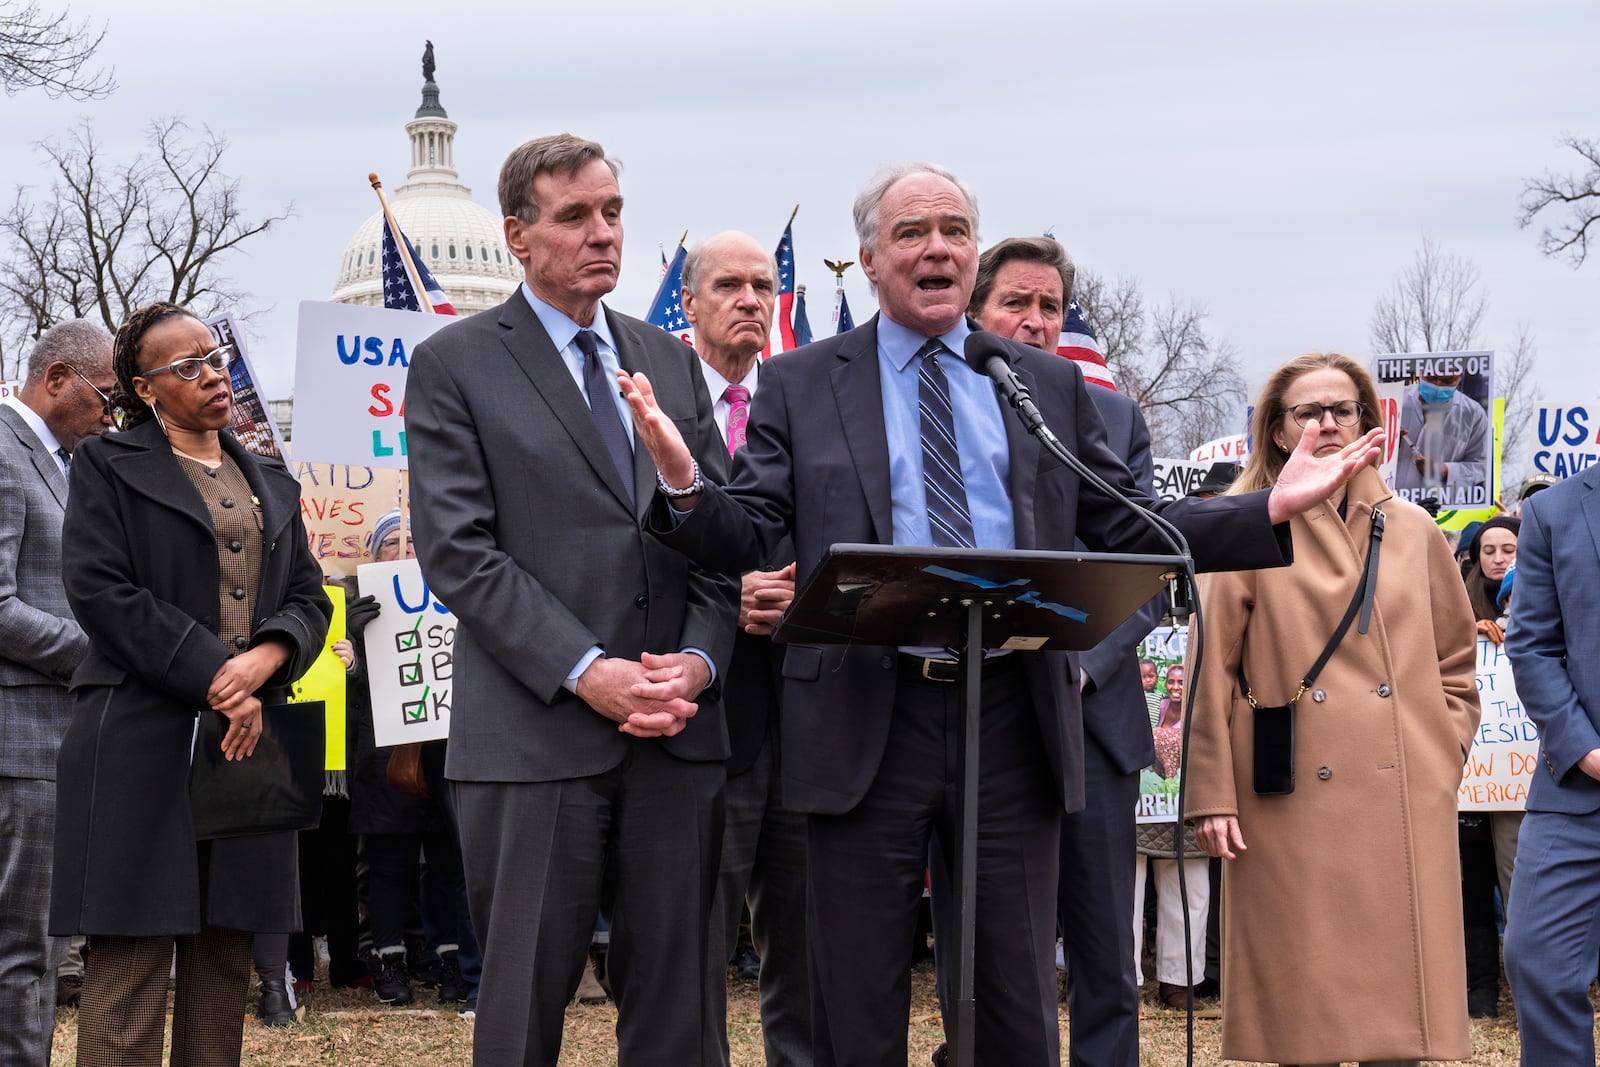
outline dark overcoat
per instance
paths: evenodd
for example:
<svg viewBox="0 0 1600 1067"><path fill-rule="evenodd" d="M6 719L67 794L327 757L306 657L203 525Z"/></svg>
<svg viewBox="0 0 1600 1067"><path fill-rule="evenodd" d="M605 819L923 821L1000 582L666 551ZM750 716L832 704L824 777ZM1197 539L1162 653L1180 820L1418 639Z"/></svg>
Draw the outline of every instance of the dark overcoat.
<svg viewBox="0 0 1600 1067"><path fill-rule="evenodd" d="M220 840L197 847L188 793L192 737L210 682L231 651L218 636L220 566L214 530L201 496L184 473L159 426L151 421L124 432L85 440L74 453L69 501L63 528L63 568L68 601L90 638L90 651L73 677L74 712L58 760L58 818L50 928L53 934L152 936L195 933L205 924L262 932L294 930L299 923L295 834L283 833ZM263 555L251 645L274 638L293 649L286 666L257 694L265 703L280 702L322 648L331 611L301 518L298 481L280 464L252 456L226 433L222 444L246 476L263 512ZM201 855L206 857L203 901Z"/></svg>

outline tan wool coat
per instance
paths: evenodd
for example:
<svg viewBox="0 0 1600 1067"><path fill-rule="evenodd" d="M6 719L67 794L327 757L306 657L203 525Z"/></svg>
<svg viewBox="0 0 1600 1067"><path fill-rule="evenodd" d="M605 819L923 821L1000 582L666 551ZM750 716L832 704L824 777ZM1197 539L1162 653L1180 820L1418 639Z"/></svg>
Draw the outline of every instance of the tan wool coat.
<svg viewBox="0 0 1600 1067"><path fill-rule="evenodd" d="M1374 471L1364 471L1350 483L1347 520L1323 504L1292 520L1294 562L1289 568L1202 576L1204 644L1196 694L1187 776L1186 819L1237 814L1246 850L1224 865L1222 932L1223 1054L1226 1059L1298 1063L1394 1059L1456 1060L1470 1057L1457 838L1457 788L1480 715L1475 679L1475 626L1463 583L1441 533L1423 510L1390 494ZM1295 789L1286 796L1257 796L1252 789L1252 711L1239 684L1240 668L1261 705L1287 704L1341 620L1364 571L1375 504L1386 514L1374 611L1367 635L1352 627L1296 710Z"/></svg>

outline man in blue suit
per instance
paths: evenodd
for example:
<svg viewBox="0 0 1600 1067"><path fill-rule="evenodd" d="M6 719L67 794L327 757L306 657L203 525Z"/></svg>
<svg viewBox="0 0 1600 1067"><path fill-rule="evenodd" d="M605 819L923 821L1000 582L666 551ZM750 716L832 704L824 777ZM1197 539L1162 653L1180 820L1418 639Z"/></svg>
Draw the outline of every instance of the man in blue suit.
<svg viewBox="0 0 1600 1067"><path fill-rule="evenodd" d="M1505 942L1505 964L1518 1009L1523 1065L1595 1064L1594 1013L1587 994L1600 952L1600 662L1593 654L1600 640L1600 470L1595 467L1527 500L1523 508L1512 616L1506 642L1522 704L1540 730L1540 763L1528 794Z"/></svg>

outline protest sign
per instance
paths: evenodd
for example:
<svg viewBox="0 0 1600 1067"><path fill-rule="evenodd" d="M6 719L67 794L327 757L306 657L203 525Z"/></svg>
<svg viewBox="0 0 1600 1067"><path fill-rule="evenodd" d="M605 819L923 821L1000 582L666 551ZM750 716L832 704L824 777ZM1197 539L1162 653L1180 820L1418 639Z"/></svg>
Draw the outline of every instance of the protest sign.
<svg viewBox="0 0 1600 1067"><path fill-rule="evenodd" d="M408 467L403 417L407 372L413 347L455 318L448 316L305 300L300 304L296 354L294 436L297 454L309 461L398 469Z"/></svg>
<svg viewBox="0 0 1600 1067"><path fill-rule="evenodd" d="M1208 465L1213 462L1224 461L1243 463L1248 455L1248 434L1240 433L1217 438L1201 445L1191 451L1189 460Z"/></svg>
<svg viewBox="0 0 1600 1067"><path fill-rule="evenodd" d="M401 472L369 467L295 461L293 470L301 485L301 510L310 549L325 574L355 575L357 566L369 559L366 539L378 518L399 505Z"/></svg>
<svg viewBox="0 0 1600 1067"><path fill-rule="evenodd" d="M20 390L21 386L20 382L15 383L0 381L0 402L16 394Z"/></svg>
<svg viewBox="0 0 1600 1067"><path fill-rule="evenodd" d="M1525 806L1528 786L1540 762L1538 729L1525 713L1516 692L1511 665L1503 647L1479 637L1476 676L1482 715L1468 758L1458 796L1458 805L1461 811L1521 811Z"/></svg>
<svg viewBox="0 0 1600 1067"><path fill-rule="evenodd" d="M322 651L299 680L291 687L291 702L323 701L325 706L325 770L346 770L346 669L344 663L332 650L334 643L346 637L345 592L338 586L324 586L323 590L333 604L333 613Z"/></svg>
<svg viewBox="0 0 1600 1067"><path fill-rule="evenodd" d="M252 454L283 460L286 455L283 439L257 384L258 380L248 357L243 334L231 312L223 312L204 320L220 345L232 345L237 355L229 369L232 404L230 415L230 428L243 447Z"/></svg>
<svg viewBox="0 0 1600 1067"><path fill-rule="evenodd" d="M1154 496L1161 500L1180 500L1201 483L1211 467L1211 463L1171 458L1158 458L1153 461L1154 471Z"/></svg>
<svg viewBox="0 0 1600 1067"><path fill-rule="evenodd" d="M1537 436L1532 461L1535 471L1562 479L1581 472L1600 461L1600 405L1592 404L1542 405L1538 410L1536 426Z"/></svg>
<svg viewBox="0 0 1600 1067"><path fill-rule="evenodd" d="M1393 488L1396 494L1416 502L1428 497L1438 501L1440 509L1475 509L1489 506L1494 498L1494 446L1490 404L1492 393L1493 352L1381 354L1374 359L1374 378L1379 386L1380 402L1394 399L1398 390L1399 426L1393 463Z"/></svg>
<svg viewBox="0 0 1600 1067"><path fill-rule="evenodd" d="M1184 661L1188 635L1187 626L1155 628L1139 645L1140 670L1146 706L1156 745L1156 763L1141 771L1136 816L1137 823L1175 822L1177 813L1177 799L1181 776L1181 741Z"/></svg>
<svg viewBox="0 0 1600 1067"><path fill-rule="evenodd" d="M361 565L357 570L360 593L376 597L381 613L363 631L376 745L385 746L446 738L449 730L450 696L453 685L453 645L457 619L434 598L414 559Z"/></svg>

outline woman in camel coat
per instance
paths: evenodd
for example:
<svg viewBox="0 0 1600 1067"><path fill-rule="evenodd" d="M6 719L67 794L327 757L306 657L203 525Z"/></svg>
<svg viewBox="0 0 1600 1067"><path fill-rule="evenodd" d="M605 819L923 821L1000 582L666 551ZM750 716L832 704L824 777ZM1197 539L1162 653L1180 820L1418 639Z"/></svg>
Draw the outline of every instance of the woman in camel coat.
<svg viewBox="0 0 1600 1067"><path fill-rule="evenodd" d="M1186 780L1188 816L1205 851L1224 857L1223 938L1224 1058L1301 1064L1465 1059L1470 1056L1456 831L1457 787L1479 717L1473 616L1446 542L1425 511L1392 495L1374 469L1352 478L1346 494L1291 520L1295 558L1289 569L1206 575L1201 584L1205 649L1198 673ZM1299 356L1274 374L1254 411L1254 451L1234 491L1270 486L1302 433L1319 433L1334 448L1377 424L1378 402L1368 373L1345 356ZM1260 705L1287 704L1337 628L1364 573L1375 507L1387 516L1369 632L1352 625L1295 712L1294 791L1259 797L1252 784L1252 709L1241 686L1241 673Z"/></svg>

